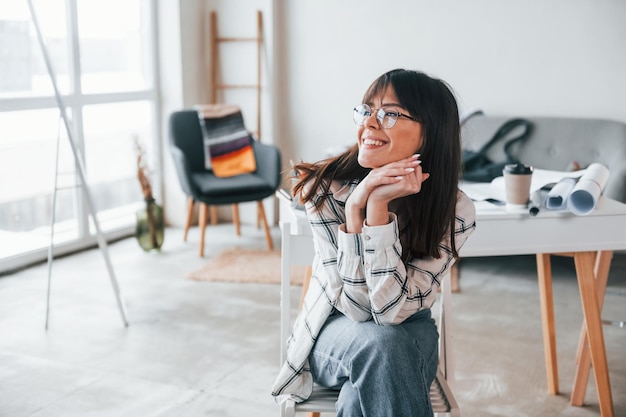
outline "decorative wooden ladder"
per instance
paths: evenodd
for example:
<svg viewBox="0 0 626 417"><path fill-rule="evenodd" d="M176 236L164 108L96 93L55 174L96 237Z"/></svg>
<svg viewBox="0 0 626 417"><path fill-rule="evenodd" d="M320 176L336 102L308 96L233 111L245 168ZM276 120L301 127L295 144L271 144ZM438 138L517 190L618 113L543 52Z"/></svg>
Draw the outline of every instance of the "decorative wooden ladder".
<svg viewBox="0 0 626 417"><path fill-rule="evenodd" d="M257 122L256 131L252 132L256 137L257 140L261 141L261 95L262 91L261 76L263 33L263 22L262 13L259 9L257 12L257 33L256 37L220 37L218 33L217 12L213 11L210 14L210 58L211 62L210 71L210 104L218 104L220 93L230 89L249 89L256 90L257 96ZM257 80L256 84L224 84L219 82L220 48L220 44L227 42L254 42L257 46ZM237 235L240 235L240 227L239 210L237 204L232 204L233 218L233 222L235 225ZM209 210L210 224L217 224L217 207L211 206ZM257 227L260 227L262 214L264 210L261 202L259 200L257 214Z"/></svg>

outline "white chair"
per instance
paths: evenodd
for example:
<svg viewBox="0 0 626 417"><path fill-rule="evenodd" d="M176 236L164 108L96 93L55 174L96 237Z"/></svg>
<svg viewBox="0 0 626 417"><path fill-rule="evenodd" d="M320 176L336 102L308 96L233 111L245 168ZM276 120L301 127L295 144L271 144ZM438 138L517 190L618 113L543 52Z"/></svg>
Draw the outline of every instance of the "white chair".
<svg viewBox="0 0 626 417"><path fill-rule="evenodd" d="M312 237L306 223L292 212L283 211L284 206L281 206L281 220L280 224L282 232L281 249L282 253L281 276L281 366L286 358L286 343L291 327L290 273L292 265L310 265L313 255L313 246ZM446 276L442 282L439 303L440 307L439 316L437 321L440 334L439 345L439 368L435 379L431 387L430 396L435 417L460 417L460 409L453 394L454 380L454 363L452 353L452 318L450 278ZM339 391L327 389L320 386L314 385L313 393L307 401L300 403L292 401L286 401L281 407L281 417L295 417L296 413L304 412L319 416L319 413L335 413L335 405Z"/></svg>

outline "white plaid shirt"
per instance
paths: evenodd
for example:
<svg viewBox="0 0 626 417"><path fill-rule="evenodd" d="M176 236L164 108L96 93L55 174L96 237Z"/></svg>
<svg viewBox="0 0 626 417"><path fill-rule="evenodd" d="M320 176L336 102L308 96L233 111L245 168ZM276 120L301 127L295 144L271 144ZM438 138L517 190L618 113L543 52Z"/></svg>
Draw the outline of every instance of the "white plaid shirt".
<svg viewBox="0 0 626 417"><path fill-rule="evenodd" d="M379 226L364 226L361 233L353 234L345 233L345 201L358 185L358 181L344 182L333 181L329 187L328 196L319 208L314 208L314 202L322 197L323 187L311 202L306 203L307 215L312 229L315 251L312 276L302 309L296 319L292 333L288 341L287 357L273 386L272 393L280 403L288 397L300 403L311 395L313 383L308 361L308 356L323 325L334 308L356 321L374 320L379 325L389 325L398 324L419 311L431 307L436 299L438 285L454 262L448 234L439 245L442 255L439 259L429 258L411 258L406 264L401 260L402 249L399 238L397 219L394 213L390 214L390 224ZM469 235L475 228L475 208L470 199L459 190L456 208L455 241L457 250L461 248Z"/></svg>

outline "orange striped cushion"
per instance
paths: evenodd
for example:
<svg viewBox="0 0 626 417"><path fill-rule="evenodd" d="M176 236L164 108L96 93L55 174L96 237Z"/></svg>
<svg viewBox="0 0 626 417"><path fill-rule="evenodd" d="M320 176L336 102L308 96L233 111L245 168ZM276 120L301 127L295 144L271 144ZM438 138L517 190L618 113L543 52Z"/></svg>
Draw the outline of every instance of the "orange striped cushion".
<svg viewBox="0 0 626 417"><path fill-rule="evenodd" d="M256 171L256 164L252 144L253 139L246 129L240 109L236 106L219 104L214 105L196 106L203 130L205 155L205 165L207 169L212 169L215 175L219 177L229 177Z"/></svg>

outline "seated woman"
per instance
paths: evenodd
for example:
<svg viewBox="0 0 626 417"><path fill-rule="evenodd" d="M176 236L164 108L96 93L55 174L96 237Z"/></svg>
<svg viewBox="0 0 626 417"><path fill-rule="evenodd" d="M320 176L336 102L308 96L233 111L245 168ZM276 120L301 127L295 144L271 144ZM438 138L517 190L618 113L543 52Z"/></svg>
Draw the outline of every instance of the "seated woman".
<svg viewBox="0 0 626 417"><path fill-rule="evenodd" d="M302 197L312 229L316 252L310 285L288 342L287 358L274 385L272 394L279 400L289 397L297 401L306 400L312 392L312 382L340 391L336 407L338 416L392 417L433 415L428 393L438 365L437 329L430 310L435 300L439 284L458 256L457 252L475 227L475 211L471 200L458 189L461 161L459 114L455 98L446 83L420 72L398 69L382 74L366 91L362 103L354 108L354 120L358 127L356 144L341 155L312 164L302 163L295 166L298 177L293 193Z"/></svg>

